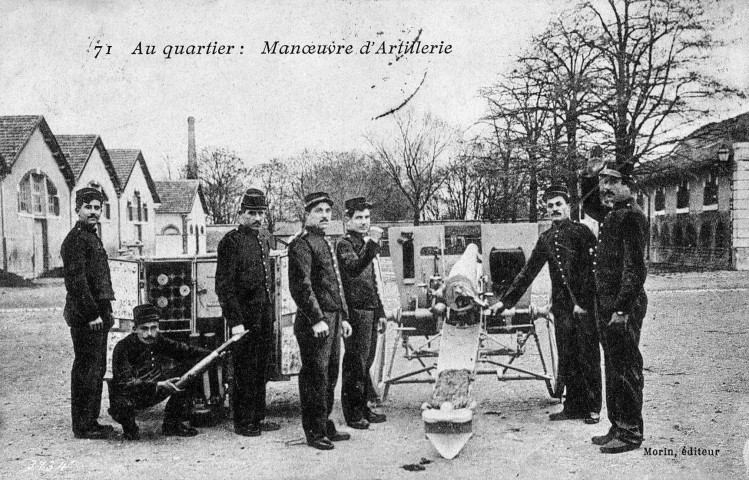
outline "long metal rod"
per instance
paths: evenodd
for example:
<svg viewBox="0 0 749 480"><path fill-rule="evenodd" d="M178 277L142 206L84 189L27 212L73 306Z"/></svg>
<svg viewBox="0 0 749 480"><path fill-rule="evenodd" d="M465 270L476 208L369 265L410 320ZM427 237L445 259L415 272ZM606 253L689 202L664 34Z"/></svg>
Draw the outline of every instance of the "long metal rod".
<svg viewBox="0 0 749 480"><path fill-rule="evenodd" d="M391 378L386 379L384 383L397 383L395 382L404 383L399 380L417 375L421 373L428 372L431 370L436 369L436 366L433 365L417 370Z"/></svg>
<svg viewBox="0 0 749 480"><path fill-rule="evenodd" d="M547 380L551 380L551 376L536 373L525 369L508 364L501 362L494 361L486 359L479 360L482 362L491 364L506 368L533 376L539 379Z"/></svg>

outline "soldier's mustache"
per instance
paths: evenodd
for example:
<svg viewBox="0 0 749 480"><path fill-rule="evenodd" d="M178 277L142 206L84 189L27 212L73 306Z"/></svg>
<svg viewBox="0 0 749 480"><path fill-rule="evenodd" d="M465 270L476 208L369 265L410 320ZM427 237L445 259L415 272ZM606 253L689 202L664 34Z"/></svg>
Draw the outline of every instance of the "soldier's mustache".
<svg viewBox="0 0 749 480"><path fill-rule="evenodd" d="M260 226L261 224L261 222L260 221L256 221L251 224L254 226Z"/></svg>

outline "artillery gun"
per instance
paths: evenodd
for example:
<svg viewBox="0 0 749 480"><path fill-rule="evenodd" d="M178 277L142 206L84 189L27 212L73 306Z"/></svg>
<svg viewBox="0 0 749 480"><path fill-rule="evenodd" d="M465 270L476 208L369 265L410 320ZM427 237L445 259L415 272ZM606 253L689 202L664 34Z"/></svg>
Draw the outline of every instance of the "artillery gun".
<svg viewBox="0 0 749 480"><path fill-rule="evenodd" d="M517 307L495 315L488 307L507 289L526 261L525 252L529 252L538 235L536 224L476 225L482 230L480 236L474 235L473 242L455 249L454 240L445 245L445 226L389 228L389 245L402 304L389 329L395 333L388 360L381 354L375 378L379 381L385 401L391 386L408 383L435 383L431 398L422 405L422 416L427 437L444 458L451 459L459 453L472 435L473 411L477 405L471 396L471 387L476 375L493 375L500 381L523 380L544 380L551 397L560 398L564 387L557 374L557 351L553 317L547 306L538 308L530 303L530 293L526 294ZM534 344L540 361L537 369L513 364ZM399 346L407 363L416 362L416 369L392 375ZM496 245L493 249L482 256L478 246L482 243ZM380 354L385 352L385 336L378 337ZM420 343L414 343L417 337L424 337ZM420 272L423 281L416 283Z"/></svg>

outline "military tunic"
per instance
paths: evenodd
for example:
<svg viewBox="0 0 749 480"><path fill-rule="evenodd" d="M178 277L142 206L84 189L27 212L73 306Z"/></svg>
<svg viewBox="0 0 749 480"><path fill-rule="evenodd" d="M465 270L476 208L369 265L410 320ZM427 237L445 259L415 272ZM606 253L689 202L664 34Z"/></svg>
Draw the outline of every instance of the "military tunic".
<svg viewBox="0 0 749 480"><path fill-rule="evenodd" d="M136 333L132 333L118 342L113 351L112 362L113 378L110 384L110 407L109 412L113 419L124 425L130 425L134 422L136 410L147 408L157 404L170 396L165 409L164 424L175 423L183 421L188 413L190 398L190 390L172 393L157 390L157 383L183 374L194 364L212 352L206 349L192 346L158 335L154 343L149 345L141 341Z"/></svg>
<svg viewBox="0 0 749 480"><path fill-rule="evenodd" d="M302 366L299 375L300 398L302 407L302 423L308 442L336 433L335 425L329 418L333 408L335 388L339 371L341 323L349 317L335 251L331 241L325 237L323 230L313 227L307 227L302 233L293 239L289 246L289 285L291 295L297 306L297 311L294 330L300 350ZM328 337L315 337L312 326L322 321L329 325Z"/></svg>
<svg viewBox="0 0 749 480"><path fill-rule="evenodd" d="M605 364L606 400L609 419L617 437L626 442L640 444L643 438L642 404L644 383L643 370L643 360L639 348L640 333L648 302L644 287L647 274L645 255L648 232L647 218L633 199L616 203L611 210L600 203L596 178L583 178L583 192L591 192L584 201L585 213L600 222L599 232L594 261L594 273L597 291L597 312L599 336L603 347ZM608 323L615 312L623 312L629 316L625 326Z"/></svg>
<svg viewBox="0 0 749 480"><path fill-rule="evenodd" d="M71 406L72 426L74 433L80 434L90 430L99 417L103 382L106 366L107 334L114 322L111 312L111 302L114 298L109 269L107 254L96 232L96 227L79 221L68 234L62 243L61 250L67 295L63 315L70 328L75 357L71 372ZM95 331L90 329L88 323L100 317L103 322L101 330Z"/></svg>
<svg viewBox="0 0 749 480"><path fill-rule="evenodd" d="M231 231L220 241L217 252L216 288L223 314L230 328L242 325L249 331L235 347L232 354L234 369L232 403L235 427L242 428L261 422L265 417L268 362L273 348L274 298L274 286L270 261L270 251L274 243L271 235L265 230L257 230L241 225L236 229Z"/></svg>
<svg viewBox="0 0 749 480"><path fill-rule="evenodd" d="M361 233L350 231L337 243L337 253L346 301L349 308L349 319L353 334L344 340L345 349L343 363L341 400L345 419L350 424L368 416L369 410L366 400L377 396L370 374L370 369L374 361L375 345L379 320L384 315L382 303L378 290L374 261L380 250L379 243L369 240L365 242Z"/></svg>
<svg viewBox="0 0 749 480"><path fill-rule="evenodd" d="M566 387L565 410L571 413L587 414L600 412L602 400L601 385L600 354L594 311L595 286L592 275L592 259L596 238L585 225L566 220L554 222L550 229L542 233L527 262L501 300L509 309L516 304L548 261L552 287L552 311L554 315L559 363L559 375ZM573 310L576 304L588 313L575 316Z"/></svg>

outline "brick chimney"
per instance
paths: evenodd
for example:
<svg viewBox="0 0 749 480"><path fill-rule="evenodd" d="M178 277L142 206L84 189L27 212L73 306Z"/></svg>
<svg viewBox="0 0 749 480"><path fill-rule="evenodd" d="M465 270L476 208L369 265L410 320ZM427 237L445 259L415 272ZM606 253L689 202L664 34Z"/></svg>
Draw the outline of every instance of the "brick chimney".
<svg viewBox="0 0 749 480"><path fill-rule="evenodd" d="M195 119L191 115L188 119L188 152L187 175L187 179L198 179L198 168L196 151L195 140Z"/></svg>

